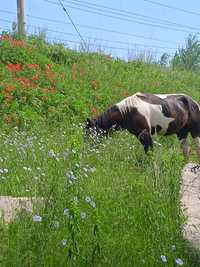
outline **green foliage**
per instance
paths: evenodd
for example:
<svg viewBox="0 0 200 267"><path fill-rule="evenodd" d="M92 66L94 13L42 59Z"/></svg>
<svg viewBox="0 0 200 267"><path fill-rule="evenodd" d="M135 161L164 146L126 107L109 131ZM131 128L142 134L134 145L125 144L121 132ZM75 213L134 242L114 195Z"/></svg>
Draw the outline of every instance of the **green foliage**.
<svg viewBox="0 0 200 267"><path fill-rule="evenodd" d="M136 139L125 132L120 132L93 144L83 138L83 123L88 116L94 116L121 99L138 91L145 91L158 93L179 92L187 93L200 101L199 86L200 76L190 72L181 72L162 67L157 64L147 64L140 60L131 61L127 63L120 60L115 60L105 55L77 53L58 45L51 45L35 37L17 42L8 35L0 41L0 110L1 118L0 149L0 194L21 197L43 197L43 203L33 204L33 212L20 212L13 222L7 225L0 223L0 263L1 267L50 266L91 266L136 267L163 266L161 255L167 256L166 266L175 266L175 258L181 258L184 262L184 266L199 267L199 254L192 249L188 250L188 243L183 239L182 228L185 221L180 208L180 179L181 169L184 163L177 140L173 137L161 138L162 147L156 147L148 156L144 155L143 149Z"/></svg>
<svg viewBox="0 0 200 267"><path fill-rule="evenodd" d="M169 55L167 53L163 53L160 59L159 65L160 64L162 66L167 66L168 65Z"/></svg>
<svg viewBox="0 0 200 267"><path fill-rule="evenodd" d="M200 57L200 43L197 37L197 35L189 35L186 42L186 47L184 48L179 49L178 52L176 52L174 57L171 63L173 67L181 70L194 71L199 71Z"/></svg>

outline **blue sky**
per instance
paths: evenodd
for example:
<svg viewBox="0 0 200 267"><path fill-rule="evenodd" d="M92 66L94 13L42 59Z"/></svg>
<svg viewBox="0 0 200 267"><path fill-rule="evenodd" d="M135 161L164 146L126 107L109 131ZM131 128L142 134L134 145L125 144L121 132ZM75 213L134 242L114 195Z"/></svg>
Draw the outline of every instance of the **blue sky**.
<svg viewBox="0 0 200 267"><path fill-rule="evenodd" d="M182 27L181 29L189 32L183 32L138 24L133 22L111 18L78 10L65 6L77 26L86 43L90 44L91 49L95 49L100 48L106 52L118 57L127 59L127 56L132 56L143 51L147 54L153 54L158 57L161 53L166 52L173 55L177 48L181 47L185 44L185 40L190 32L195 33L200 32L200 1L198 0L189 1L173 0L153 0L157 2L177 7L190 11L199 12L199 16L186 13L155 5L144 0L79 0L76 5L72 4L67 1L69 5L80 8L80 3L90 3L98 5L103 5L115 9L121 9L140 14L146 16L150 16L156 18L158 23L160 19L196 28L195 30ZM53 32L47 31L47 37L51 40L56 40L59 42L63 42L71 48L76 48L78 44L67 41L81 42L74 28L69 22L68 18L60 6L48 2L44 0L25 0L25 7L27 28L30 33L36 32L40 29L53 30ZM1 1L0 12L0 30L10 28L11 23L7 21L16 21L16 15L3 12L4 11L16 12L16 4L17 0L10 0L6 1ZM92 27L102 28L108 30L126 33L127 35L118 34L90 28L82 27L79 25L84 25ZM64 23L58 23L47 21L43 21L29 16L34 16L62 21ZM143 36L144 38L135 37L135 35ZM110 9L109 14L115 16ZM59 3L57 0L50 0L50 1ZM74 2L77 0L70 0ZM158 39L163 41L158 41Z"/></svg>

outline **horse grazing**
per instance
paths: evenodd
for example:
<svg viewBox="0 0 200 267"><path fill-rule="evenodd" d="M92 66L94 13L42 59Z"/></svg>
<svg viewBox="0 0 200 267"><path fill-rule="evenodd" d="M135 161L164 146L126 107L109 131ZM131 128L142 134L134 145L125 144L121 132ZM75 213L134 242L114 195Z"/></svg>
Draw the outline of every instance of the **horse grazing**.
<svg viewBox="0 0 200 267"><path fill-rule="evenodd" d="M190 97L184 94L159 94L141 93L139 92L125 99L111 107L105 112L104 112L94 119L87 119L85 130L86 135L93 133L107 135L111 129L119 130L120 129L125 129L136 136L143 146L146 153L148 152L149 148L153 148L153 144L152 135L157 134L155 133L166 135L176 134L181 144L185 158L189 158L190 150L187 140L189 132L195 142L198 157L200 158L200 105Z"/></svg>

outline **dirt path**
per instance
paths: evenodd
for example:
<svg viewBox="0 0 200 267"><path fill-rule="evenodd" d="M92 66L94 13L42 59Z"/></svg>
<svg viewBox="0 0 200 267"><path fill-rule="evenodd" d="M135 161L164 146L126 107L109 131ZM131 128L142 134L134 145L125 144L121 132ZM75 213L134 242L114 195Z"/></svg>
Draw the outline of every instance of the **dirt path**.
<svg viewBox="0 0 200 267"><path fill-rule="evenodd" d="M5 223L9 223L14 219L17 214L17 212L24 210L25 212L32 213L33 211L33 205L36 204L43 205L44 203L44 198L39 198L21 197L1 196L0 197L0 219L2 219Z"/></svg>
<svg viewBox="0 0 200 267"><path fill-rule="evenodd" d="M191 173L191 168L195 166L196 165L192 163L188 163L184 168L182 174L181 200L183 208L184 214L186 215L187 219L187 223L185 227L184 226L185 237L194 244L194 246L200 249L200 169L196 174L192 172Z"/></svg>

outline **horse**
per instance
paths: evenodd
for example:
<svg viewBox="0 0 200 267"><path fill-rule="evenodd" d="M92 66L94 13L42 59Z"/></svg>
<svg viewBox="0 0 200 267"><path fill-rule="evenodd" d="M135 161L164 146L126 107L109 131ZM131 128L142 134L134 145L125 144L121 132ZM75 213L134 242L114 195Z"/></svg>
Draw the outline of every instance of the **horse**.
<svg viewBox="0 0 200 267"><path fill-rule="evenodd" d="M155 94L138 92L133 95L126 98L112 106L106 111L95 118L91 119L87 119L85 126L85 132L86 136L93 134L100 135L108 135L111 129L116 131L119 130L126 130L137 137L137 138L143 146L145 153L149 152L149 149L153 149L153 141L152 136L156 134L161 134L165 136L176 134L180 142L184 157L188 160L190 152L190 149L187 138L190 133L195 143L196 150L199 160L200 158L200 107L198 103L189 96L185 94Z"/></svg>

